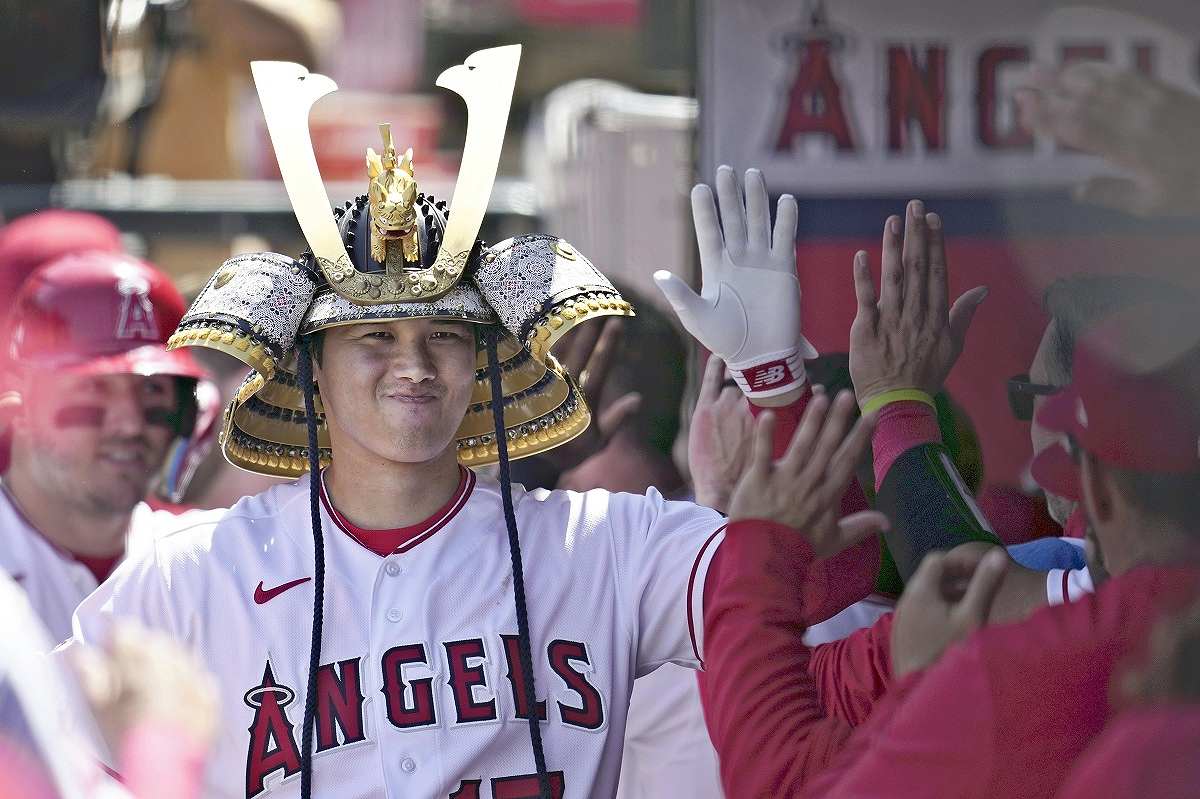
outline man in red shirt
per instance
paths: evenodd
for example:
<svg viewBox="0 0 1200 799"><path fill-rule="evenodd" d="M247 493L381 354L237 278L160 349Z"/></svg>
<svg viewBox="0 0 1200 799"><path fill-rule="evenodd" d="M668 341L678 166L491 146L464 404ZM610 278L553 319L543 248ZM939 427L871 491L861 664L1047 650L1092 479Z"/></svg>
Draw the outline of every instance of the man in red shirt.
<svg viewBox="0 0 1200 799"><path fill-rule="evenodd" d="M1003 572L1004 556L964 558L956 552L927 556L894 614L838 643L811 649L800 640L808 619L802 587L815 561L853 543L856 537L831 522L833 504L807 515L819 522L792 528L749 520L784 518L771 510L773 496L796 488L796 477L780 471L761 452L734 494L719 576L706 609L706 710L727 794L740 797L851 796L1053 796L1070 766L1113 714L1109 681L1127 661L1137 661L1155 621L1195 597L1200 573L1195 497L1200 488L1200 403L1184 387L1200 385L1200 351L1194 349L1153 373L1131 374L1085 343L1077 356L1072 386L1045 402L1038 420L1067 440L1078 466L1078 483L1095 538L1092 556L1112 576L1096 593L1070 605L1045 609L1022 623L981 629Z"/></svg>

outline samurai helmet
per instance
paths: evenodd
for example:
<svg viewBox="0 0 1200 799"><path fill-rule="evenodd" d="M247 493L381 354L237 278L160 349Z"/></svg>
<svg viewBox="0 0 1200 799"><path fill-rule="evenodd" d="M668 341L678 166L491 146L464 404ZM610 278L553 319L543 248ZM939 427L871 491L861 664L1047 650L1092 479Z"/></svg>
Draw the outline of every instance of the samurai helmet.
<svg viewBox="0 0 1200 799"><path fill-rule="evenodd" d="M198 296L170 340L169 347L206 346L234 355L253 370L225 412L220 444L228 461L251 472L295 477L307 471L307 422L294 352L300 338L337 325L414 318L454 319L496 328L509 457L531 456L569 441L586 429L591 416L581 391L550 351L565 333L587 318L634 313L608 280L568 243L551 235L520 235L489 247L477 239L495 179L520 55L520 45L481 50L441 74L436 83L459 94L467 104L468 126L461 166L449 205L420 190L412 150L398 154L388 124L381 124L382 152L366 149L367 194L332 208L317 166L306 120L313 102L337 88L329 78L288 62L253 62L252 71L284 182L310 251L297 258L269 252L235 256L221 265ZM481 343L473 400L456 436L459 462L472 466L494 463L498 459L485 350ZM332 458L319 395L316 408L321 463Z"/></svg>

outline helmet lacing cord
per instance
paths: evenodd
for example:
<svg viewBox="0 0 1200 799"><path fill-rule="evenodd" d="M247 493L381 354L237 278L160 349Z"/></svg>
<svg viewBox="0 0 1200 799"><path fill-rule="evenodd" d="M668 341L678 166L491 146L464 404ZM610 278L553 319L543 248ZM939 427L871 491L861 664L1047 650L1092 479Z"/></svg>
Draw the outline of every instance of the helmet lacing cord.
<svg viewBox="0 0 1200 799"><path fill-rule="evenodd" d="M297 376L303 390L308 442L307 449L310 483L310 511L314 544L314 590L312 634L301 749L301 799L312 799L312 754L317 698L317 686L320 663L323 621L323 602L325 563L323 537L320 509L320 461L311 356L307 340L300 340L297 349Z"/></svg>
<svg viewBox="0 0 1200 799"><path fill-rule="evenodd" d="M500 333L493 328L484 333L487 352L492 408L498 452L501 494L511 556L518 635L518 651L523 674L523 689L527 700L529 729L538 781L540 799L553 799L545 758L538 716L530 638L520 545L512 497L507 442L504 421L503 394L497 344Z"/></svg>

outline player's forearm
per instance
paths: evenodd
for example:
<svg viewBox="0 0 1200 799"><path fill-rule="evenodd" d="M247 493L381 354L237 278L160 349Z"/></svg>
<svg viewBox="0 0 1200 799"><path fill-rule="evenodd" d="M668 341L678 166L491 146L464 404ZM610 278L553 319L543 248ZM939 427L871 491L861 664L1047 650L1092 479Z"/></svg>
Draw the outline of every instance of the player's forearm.
<svg viewBox="0 0 1200 799"><path fill-rule="evenodd" d="M861 725L872 713L875 707L893 684L890 643L893 614L888 612L871 626L859 629L844 638L817 646L813 650L808 669L818 687L819 695L825 715L838 717L853 726Z"/></svg>
<svg viewBox="0 0 1200 799"><path fill-rule="evenodd" d="M879 570L880 558L880 546L876 539L872 538L833 556L822 560L810 566L805 579L800 583L807 624L815 624L830 618L871 593ZM777 458L783 455L813 394L807 383L800 396L793 402L783 407L773 408L776 418L772 455ZM845 515L868 509L869 505L857 481L852 481L842 498L841 513ZM747 403L755 416L765 410L753 403Z"/></svg>
<svg viewBox="0 0 1200 799"><path fill-rule="evenodd" d="M880 412L873 442L876 489L875 506L889 517L891 526L884 537L902 579L907 582L928 552L946 550L970 541L1000 543L975 506L973 499L941 443L933 408L921 402L905 401L886 405Z"/></svg>
<svg viewBox="0 0 1200 799"><path fill-rule="evenodd" d="M891 403L883 407L878 413L876 427L872 435L873 470L875 487L882 486L886 476L898 457L911 448L928 443L941 443L942 439L934 410L924 403L910 400Z"/></svg>
<svg viewBox="0 0 1200 799"><path fill-rule="evenodd" d="M809 666L812 651L801 641L805 628L801 593L795 587L804 584L812 556L802 537L791 529L766 522L749 520L731 523L722 550L721 568L705 612L705 670L701 686L710 733L721 760L722 781L727 795L743 797L784 796L781 785L797 790L807 777L823 768L848 735L851 728L842 720L825 716Z"/></svg>

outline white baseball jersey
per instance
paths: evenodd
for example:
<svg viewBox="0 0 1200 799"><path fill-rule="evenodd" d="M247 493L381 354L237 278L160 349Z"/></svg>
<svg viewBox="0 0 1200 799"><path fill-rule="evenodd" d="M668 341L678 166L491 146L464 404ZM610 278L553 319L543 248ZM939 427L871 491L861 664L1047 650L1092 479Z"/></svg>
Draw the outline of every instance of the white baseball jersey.
<svg viewBox="0 0 1200 799"><path fill-rule="evenodd" d="M538 795L527 720L529 709L519 660L510 555L498 484L466 471L455 499L387 558L368 550L322 506L326 559L323 642L318 684L313 796L513 799ZM645 496L604 492L527 491L514 485L513 496L522 548L539 716L555 797L612 797L616 792L627 706L634 679L668 662L698 668L702 655L702 595L708 567L723 537L723 518L707 508L664 500L653 488ZM99 640L112 616L133 616L186 642L218 676L223 727L206 773L206 797L299 796L299 750L307 681L313 593L313 555L307 478L277 487L159 537L146 555L128 562L77 610L73 645Z"/></svg>
<svg viewBox="0 0 1200 799"><path fill-rule="evenodd" d="M0 489L0 567L25 591L32 606L54 641L59 642L70 636L72 614L81 600L97 588L98 583L89 569L37 531L15 506L7 491ZM134 510L127 540L127 552L146 546L154 530L173 523L175 516L165 511L154 511L144 503L139 503Z"/></svg>
<svg viewBox="0 0 1200 799"><path fill-rule="evenodd" d="M1085 566L1081 569L1051 569L1047 574L1047 592L1048 604L1052 606L1070 603L1078 600L1082 597L1094 593L1095 588L1090 573L1090 568Z"/></svg>

